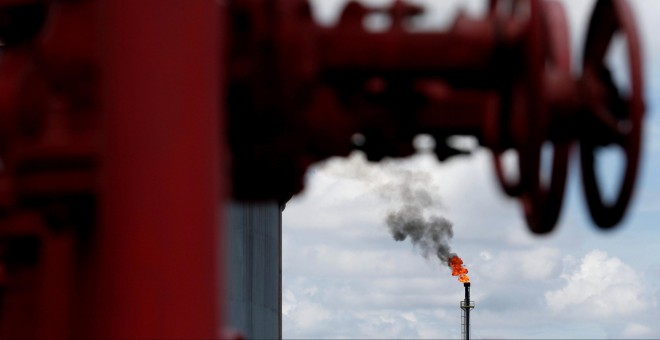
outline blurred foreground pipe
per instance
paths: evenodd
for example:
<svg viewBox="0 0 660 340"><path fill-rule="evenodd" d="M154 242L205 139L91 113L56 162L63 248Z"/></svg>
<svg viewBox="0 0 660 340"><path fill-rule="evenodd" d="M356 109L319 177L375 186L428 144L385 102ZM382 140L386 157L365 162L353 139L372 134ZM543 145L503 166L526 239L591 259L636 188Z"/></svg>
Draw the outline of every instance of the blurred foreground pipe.
<svg viewBox="0 0 660 340"><path fill-rule="evenodd" d="M218 167L227 157L219 143L222 113L219 76L221 34L219 5L213 1L144 1L112 0L102 2L100 7L103 84L104 138L102 162L101 219L96 232L93 258L94 272L83 318L88 318L87 328L81 334L88 338L218 338L222 316L218 303L224 277L222 254L218 249L222 235L218 235L219 213L224 197L224 177Z"/></svg>

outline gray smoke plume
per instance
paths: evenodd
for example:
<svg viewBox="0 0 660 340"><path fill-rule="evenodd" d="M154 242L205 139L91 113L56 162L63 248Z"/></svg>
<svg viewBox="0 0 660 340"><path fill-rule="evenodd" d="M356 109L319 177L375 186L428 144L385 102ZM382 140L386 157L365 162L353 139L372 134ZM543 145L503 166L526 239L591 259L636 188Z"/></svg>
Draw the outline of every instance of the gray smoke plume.
<svg viewBox="0 0 660 340"><path fill-rule="evenodd" d="M449 242L453 236L453 224L447 219L428 212L437 207L432 195L423 183L413 183L402 180L399 185L400 206L389 211L386 219L386 223L395 241L403 241L409 238L414 246L418 247L426 258L435 255L442 263L447 264L450 258L457 254L452 253Z"/></svg>
<svg viewBox="0 0 660 340"><path fill-rule="evenodd" d="M448 260L457 254L452 253L449 243L453 236L453 226L451 222L437 213L441 203L430 175L422 170L412 170L404 168L394 162L382 162L378 164L368 164L361 154L353 154L349 159L347 166L343 170L336 174L358 180L365 184L382 198L388 201L392 207L388 209L385 222L392 236L396 241L410 240L414 246L421 250L423 256L427 258L435 255L443 264L448 264Z"/></svg>
<svg viewBox="0 0 660 340"><path fill-rule="evenodd" d="M400 210L389 213L386 219L387 225L395 240L400 241L410 238L412 243L416 246L420 248L423 254L427 258L432 255L436 255L441 262L447 264L450 258L454 256L449 245L449 241L453 236L452 223L444 217L432 216L428 218L424 218L421 210L416 207L407 206Z"/></svg>

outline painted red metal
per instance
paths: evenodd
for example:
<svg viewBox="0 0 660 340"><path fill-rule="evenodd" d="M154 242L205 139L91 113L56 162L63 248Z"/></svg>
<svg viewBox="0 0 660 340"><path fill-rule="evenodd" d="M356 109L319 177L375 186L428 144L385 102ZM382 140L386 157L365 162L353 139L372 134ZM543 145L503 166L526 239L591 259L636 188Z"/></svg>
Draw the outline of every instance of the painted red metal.
<svg viewBox="0 0 660 340"><path fill-rule="evenodd" d="M95 260L94 277L96 284L86 307L92 316L84 335L118 338L210 338L218 337L221 314L218 302L223 282L216 274L222 272L223 254L217 247L222 244L220 224L223 188L221 182L220 160L227 160L219 133L221 128L220 43L219 7L215 1L111 1L100 2L103 77L103 105L104 121L100 202L100 222L95 233L93 256Z"/></svg>
<svg viewBox="0 0 660 340"><path fill-rule="evenodd" d="M589 26L582 75L571 74L567 24L562 7L553 0L491 1L490 11L480 19L460 15L446 32L421 32L408 29L408 22L424 10L400 0L385 8L371 8L349 1L335 26L322 27L314 23L307 0L160 1L96 0L0 0L0 158L0 285L2 290L0 336L4 338L210 338L229 335L222 333L223 231L220 214L229 183L235 199L285 201L303 188L304 173L311 163L359 149L372 161L413 154L412 139L422 132L435 137L437 157L442 160L464 152L452 148L446 140L453 135L472 135L493 152L495 173L505 193L519 198L531 231L544 234L552 230L561 211L570 147L579 142L586 197L593 219L600 227L609 228L621 221L632 194L637 172L644 107L640 47L631 11L624 0L599 0ZM594 155L597 148L613 144L626 152L627 168L615 203L604 202L595 176ZM617 90L602 60L615 32L621 32L627 40L631 90L628 96ZM392 25L380 31L368 31L363 24L369 15L388 15ZM518 153L517 179L507 178L501 158L505 152ZM554 149L549 180L543 178L542 149L547 145Z"/></svg>
<svg viewBox="0 0 660 340"><path fill-rule="evenodd" d="M0 58L1 154L2 158L0 252L2 259L2 314L0 330L1 338L213 338L221 336L222 310L219 306L223 284L222 219L221 208L226 192L224 170L228 158L220 132L223 128L221 73L224 7L212 1L189 1L185 2L84 0L78 1L0 1L0 37L5 44Z"/></svg>
<svg viewBox="0 0 660 340"><path fill-rule="evenodd" d="M586 50L585 74L572 75L567 21L563 8L557 1L491 1L489 12L482 18L456 17L453 25L445 32L418 32L407 29L406 20L422 12L421 8L396 1L388 8L370 8L352 0L345 6L336 25L322 28L312 22L308 4L304 1L278 1L238 0L231 3L232 33L229 84L230 145L234 153L233 173L235 198L243 199L286 198L302 190L303 172L310 163L336 155L345 155L353 149L363 150L370 160L377 161L385 157L403 157L413 153L412 138L419 133L428 133L436 139L436 153L441 160L460 153L445 143L449 136L460 134L472 135L493 152L495 173L505 193L520 199L529 228L536 233L547 233L553 229L560 215L572 145L577 142L581 144L586 196L596 225L606 228L618 223L626 209L635 179L642 112L639 47L636 38L632 17L625 1L601 1L596 9ZM603 94L626 101L625 94L615 93L612 81L591 71L599 68L612 34L621 30L629 39L633 89L629 113L610 105ZM592 166L594 147L611 142L618 143L628 152L628 167L619 197L612 206L602 202ZM616 136L605 134L603 141L593 141L604 134L585 127L599 121L633 126L625 141L617 141ZM368 31L364 25L366 18L374 13L390 16L390 26L381 31ZM507 178L502 159L505 152L517 153L516 178ZM550 165L541 164L544 148L552 151ZM265 130L254 127L253 121L270 121Z"/></svg>
<svg viewBox="0 0 660 340"><path fill-rule="evenodd" d="M98 71L93 20L94 2L56 2L49 4L33 1L8 1L0 4L3 18L0 36L5 44L1 58L2 108L2 132L0 152L2 159L2 226L0 233L5 281L3 288L3 317L0 321L0 335L4 338L63 338L73 336L75 293L81 268L77 264L80 243L93 224L94 199L97 178L98 100L97 82ZM44 29L49 34L37 34Z"/></svg>

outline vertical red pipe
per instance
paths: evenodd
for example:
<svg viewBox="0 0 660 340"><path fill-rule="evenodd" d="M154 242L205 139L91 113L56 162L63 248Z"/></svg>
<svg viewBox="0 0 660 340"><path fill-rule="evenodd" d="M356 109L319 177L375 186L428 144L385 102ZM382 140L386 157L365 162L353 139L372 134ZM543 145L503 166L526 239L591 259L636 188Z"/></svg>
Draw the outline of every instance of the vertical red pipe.
<svg viewBox="0 0 660 340"><path fill-rule="evenodd" d="M101 222L95 235L94 266L93 291L89 300L89 326L81 335L96 338L217 338L222 314L218 305L223 273L220 247L222 234L218 235L222 200L225 191L219 165L227 159L220 137L222 120L219 73L221 40L218 2L210 0L101 0L100 15L104 127L105 133L102 154Z"/></svg>

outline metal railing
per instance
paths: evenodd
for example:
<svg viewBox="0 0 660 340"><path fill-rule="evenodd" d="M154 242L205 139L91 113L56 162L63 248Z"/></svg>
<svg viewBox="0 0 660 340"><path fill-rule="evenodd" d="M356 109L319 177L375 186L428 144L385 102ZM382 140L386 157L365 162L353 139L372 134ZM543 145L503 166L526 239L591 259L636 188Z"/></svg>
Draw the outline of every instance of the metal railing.
<svg viewBox="0 0 660 340"><path fill-rule="evenodd" d="M463 300L461 301L460 302L460 306L462 309L465 308L475 308L475 301L471 301L473 300L467 302Z"/></svg>

